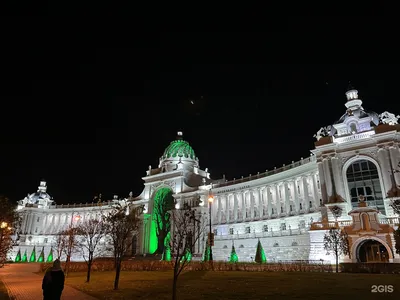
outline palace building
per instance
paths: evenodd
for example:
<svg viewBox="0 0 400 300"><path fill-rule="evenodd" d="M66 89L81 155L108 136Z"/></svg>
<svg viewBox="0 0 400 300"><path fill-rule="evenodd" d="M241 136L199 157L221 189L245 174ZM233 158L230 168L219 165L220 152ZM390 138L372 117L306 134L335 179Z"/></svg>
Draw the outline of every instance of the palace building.
<svg viewBox="0 0 400 300"><path fill-rule="evenodd" d="M209 223L210 216L214 235L213 260L228 261L233 244L239 261L254 261L258 240L262 244L267 261L308 260L334 260L323 248L323 239L326 232L333 227L345 228L350 241L350 256L342 257L342 261L374 262L379 261L400 262L400 256L396 254L393 232L399 225L399 216L394 213L390 204L400 197L400 172L396 172L400 163L400 126L397 121L399 117L387 112L379 114L364 109L357 90L351 88L346 92L345 113L334 123L319 130L316 135L315 147L308 157L272 170L229 181L224 179L212 180L207 168L202 169L193 149L179 131L177 139L169 144L160 159L157 168L150 167L143 178L144 184L143 192L135 198L132 194L123 200L143 207L142 221L138 235L133 236L131 255L149 255L162 251L167 232L157 230L156 205L168 202L173 210L187 205L197 212L203 222ZM100 210L110 209L113 201L122 201L116 195L112 201L89 204L69 205L55 205L47 192L46 182L42 181L37 192L29 195L19 202L18 209L24 217L17 245L10 254L13 260L18 253L27 253L28 258L34 249L49 253L54 241L54 235L67 226L89 218L96 218ZM207 231L195 246L193 257L201 257L206 247ZM212 205L208 200L211 195L213 199ZM78 255L72 259L81 260Z"/></svg>

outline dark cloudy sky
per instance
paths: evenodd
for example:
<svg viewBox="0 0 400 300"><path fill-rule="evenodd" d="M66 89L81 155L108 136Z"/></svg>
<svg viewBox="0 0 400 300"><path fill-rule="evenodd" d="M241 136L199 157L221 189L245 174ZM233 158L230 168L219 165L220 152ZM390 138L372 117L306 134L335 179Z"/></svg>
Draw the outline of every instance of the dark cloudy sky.
<svg viewBox="0 0 400 300"><path fill-rule="evenodd" d="M355 17L351 23L344 18L293 18L286 20L279 26L259 27L257 31L221 32L214 30L203 32L182 32L149 31L120 20L112 23L89 23L62 24L53 19L28 23L33 19L11 18L13 25L3 38L0 94L2 106L0 171L0 192L17 201L35 190L42 177L47 180L50 193L58 203L91 201L94 195L100 193L110 198L115 194L126 196L131 190L136 196L143 190L142 179L149 165L157 167L159 157L181 129L200 160L200 167L209 169L213 178L218 178L225 174L228 179L264 171L308 156L314 142L313 136L320 127L334 123L345 111L345 94L349 80L358 89L365 108L380 113L385 110L400 113L398 97L398 68L395 41L389 37L392 28L383 17Z"/></svg>

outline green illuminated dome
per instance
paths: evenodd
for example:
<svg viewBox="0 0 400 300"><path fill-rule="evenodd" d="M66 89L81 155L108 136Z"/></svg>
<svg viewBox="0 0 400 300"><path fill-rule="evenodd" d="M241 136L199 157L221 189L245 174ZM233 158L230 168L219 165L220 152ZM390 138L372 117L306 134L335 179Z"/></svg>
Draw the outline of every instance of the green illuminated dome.
<svg viewBox="0 0 400 300"><path fill-rule="evenodd" d="M169 146L165 149L163 156L163 158L189 158L194 160L196 158L195 153L193 149L188 142L187 142L180 138L182 134L178 132L178 139L171 142Z"/></svg>

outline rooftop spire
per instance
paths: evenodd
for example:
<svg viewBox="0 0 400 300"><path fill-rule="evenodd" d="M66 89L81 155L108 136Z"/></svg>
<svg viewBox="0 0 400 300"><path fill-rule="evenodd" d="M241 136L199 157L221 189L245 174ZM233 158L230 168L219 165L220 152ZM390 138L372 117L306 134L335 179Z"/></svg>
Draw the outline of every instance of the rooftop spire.
<svg viewBox="0 0 400 300"><path fill-rule="evenodd" d="M183 132L182 131L178 131L177 134L177 138L178 140L182 140L183 138Z"/></svg>

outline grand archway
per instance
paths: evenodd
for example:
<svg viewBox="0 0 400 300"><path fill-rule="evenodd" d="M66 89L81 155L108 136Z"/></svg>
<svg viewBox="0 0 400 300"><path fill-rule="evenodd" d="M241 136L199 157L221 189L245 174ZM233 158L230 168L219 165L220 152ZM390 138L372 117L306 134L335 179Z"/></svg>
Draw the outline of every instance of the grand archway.
<svg viewBox="0 0 400 300"><path fill-rule="evenodd" d="M164 250L164 243L165 239L170 231L170 220L168 211L174 208L174 200L172 191L169 188L166 187L158 189L153 198L152 214L151 212L152 219L150 237L150 241L149 254L163 254Z"/></svg>
<svg viewBox="0 0 400 300"><path fill-rule="evenodd" d="M386 247L380 242L376 240L372 239L366 239L359 244L357 250L357 258L358 262L366 263L389 262L389 260L390 256Z"/></svg>

